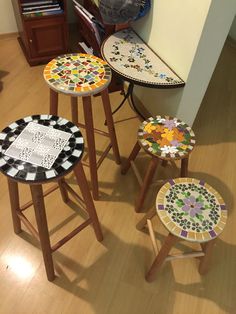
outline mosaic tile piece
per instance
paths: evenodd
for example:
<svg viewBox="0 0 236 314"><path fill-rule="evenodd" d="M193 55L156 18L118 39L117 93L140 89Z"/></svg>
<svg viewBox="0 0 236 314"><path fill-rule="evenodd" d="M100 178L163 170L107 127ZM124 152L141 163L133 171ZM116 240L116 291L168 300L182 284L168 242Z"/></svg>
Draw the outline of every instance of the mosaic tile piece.
<svg viewBox="0 0 236 314"><path fill-rule="evenodd" d="M176 75L142 40L131 28L128 28L117 32L106 39L103 44L101 49L102 55L112 69L126 79L135 83L136 84L153 87L182 87L186 83Z"/></svg>
<svg viewBox="0 0 236 314"><path fill-rule="evenodd" d="M203 242L208 241L218 236L222 231L226 222L227 213L224 202L219 193L210 186L196 179L186 178L173 179L174 184L170 185L168 181L158 192L156 200L156 210L162 222L171 233L183 239L195 242Z"/></svg>
<svg viewBox="0 0 236 314"><path fill-rule="evenodd" d="M44 182L48 180L52 180L58 177L63 176L70 171L77 162L79 162L82 157L84 147L84 143L82 135L78 127L68 120L56 116L48 115L34 115L16 121L4 129L0 134L0 171L4 174L24 183L37 182ZM7 156L6 152L12 144L21 154L22 160L11 156ZM41 130L41 132L46 134L39 145L37 141L32 143L32 137ZM33 155L37 157L37 164L30 163L30 159ZM24 133L25 136L22 141L18 135ZM60 138L58 141L58 134L56 138L57 131L60 133ZM55 160L55 151L59 152ZM49 131L49 137L45 130ZM54 147L52 145L56 143Z"/></svg>
<svg viewBox="0 0 236 314"><path fill-rule="evenodd" d="M56 91L77 96L84 96L89 95L96 94L105 89L109 84L111 80L111 72L110 68L105 61L95 56L86 54L65 54L67 55L62 55L50 61L46 66L44 70L44 78L47 83L50 87Z"/></svg>
<svg viewBox="0 0 236 314"><path fill-rule="evenodd" d="M150 118L144 121L140 126L138 132L138 139L141 146L149 153L163 159L180 159L185 157L192 151L195 144L195 136L193 130L184 122L178 119L167 116L157 116L154 118Z"/></svg>

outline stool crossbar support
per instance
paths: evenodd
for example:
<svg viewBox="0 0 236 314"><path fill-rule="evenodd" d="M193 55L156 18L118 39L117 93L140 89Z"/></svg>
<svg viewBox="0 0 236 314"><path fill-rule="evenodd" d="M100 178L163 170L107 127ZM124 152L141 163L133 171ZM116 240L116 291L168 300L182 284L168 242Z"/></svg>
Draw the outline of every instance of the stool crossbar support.
<svg viewBox="0 0 236 314"><path fill-rule="evenodd" d="M56 184L54 185L50 188L46 190L43 194L44 197L50 194L55 191L55 190L59 188L58 184ZM28 208L33 205L33 201L32 200L28 202L21 206L19 210L22 211L26 210Z"/></svg>
<svg viewBox="0 0 236 314"><path fill-rule="evenodd" d="M90 218L89 218L79 226L72 231L66 236L60 240L54 245L51 248L52 252L56 251L58 249L67 242L81 231L90 224L92 223L92 219Z"/></svg>
<svg viewBox="0 0 236 314"><path fill-rule="evenodd" d="M29 221L26 217L22 212L17 212L17 214L20 219L25 226L38 241L40 241L38 232L35 228Z"/></svg>

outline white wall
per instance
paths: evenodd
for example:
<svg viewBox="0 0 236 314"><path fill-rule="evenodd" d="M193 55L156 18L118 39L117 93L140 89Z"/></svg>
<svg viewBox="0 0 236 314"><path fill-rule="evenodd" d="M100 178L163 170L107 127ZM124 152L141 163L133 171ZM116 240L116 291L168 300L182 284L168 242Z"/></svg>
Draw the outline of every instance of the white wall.
<svg viewBox="0 0 236 314"><path fill-rule="evenodd" d="M143 88L139 87L135 89L136 94L151 114L166 114L178 116L191 125L195 118L221 50L225 39L229 31L236 9L236 4L235 0L228 0L223 2L220 0L211 0L197 1L181 0L181 6L179 0L154 0L152 10L149 15L132 25L139 34L162 59L174 69L180 77L186 81L186 86L181 89L164 90Z"/></svg>
<svg viewBox="0 0 236 314"><path fill-rule="evenodd" d="M15 18L11 2L11 0L0 0L0 34L17 32L17 26L15 20Z"/></svg>

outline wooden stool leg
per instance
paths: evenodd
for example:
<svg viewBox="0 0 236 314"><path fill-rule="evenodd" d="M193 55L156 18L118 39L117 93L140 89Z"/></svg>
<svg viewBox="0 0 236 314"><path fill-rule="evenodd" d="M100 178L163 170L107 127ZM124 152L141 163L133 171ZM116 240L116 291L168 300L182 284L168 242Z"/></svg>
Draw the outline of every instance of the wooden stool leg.
<svg viewBox="0 0 236 314"><path fill-rule="evenodd" d="M154 207L150 209L144 217L140 220L136 226L136 227L138 230L142 230L146 225L147 224L147 220L149 219L151 220L156 214L156 210Z"/></svg>
<svg viewBox="0 0 236 314"><path fill-rule="evenodd" d="M86 205L86 208L90 217L91 218L94 230L96 236L98 241L102 241L103 240L103 236L98 218L94 204L93 200L90 193L89 188L85 174L81 163L78 163L74 170L75 175L83 197L84 201Z"/></svg>
<svg viewBox="0 0 236 314"><path fill-rule="evenodd" d="M58 93L56 92L52 89L50 89L50 114L52 115L56 115L57 117L58 113Z"/></svg>
<svg viewBox="0 0 236 314"><path fill-rule="evenodd" d="M71 106L72 122L76 125L78 125L78 101L77 97L71 97Z"/></svg>
<svg viewBox="0 0 236 314"><path fill-rule="evenodd" d="M131 161L135 160L136 156L137 156L141 148L141 145L140 147L139 142L136 142L136 143L130 155L126 161L125 161L124 165L121 170L121 174L126 174L129 169L131 165Z"/></svg>
<svg viewBox="0 0 236 314"><path fill-rule="evenodd" d="M115 131L111 108L109 96L108 91L106 88L105 90L101 92L102 99L103 103L104 110L107 123L108 129L109 134L114 155L117 165L118 164L122 163L121 162L118 145Z"/></svg>
<svg viewBox="0 0 236 314"><path fill-rule="evenodd" d="M207 273L209 266L209 264L213 249L214 245L215 245L216 239L214 239L206 243L201 243L201 245L202 249L205 254L200 260L199 271L200 274L203 275Z"/></svg>
<svg viewBox="0 0 236 314"><path fill-rule="evenodd" d="M36 219L38 230L43 257L48 280L53 281L55 277L52 256L52 251L51 249L49 236L47 220L45 210L42 187L41 185L30 185L33 203Z"/></svg>
<svg viewBox="0 0 236 314"><path fill-rule="evenodd" d="M97 171L96 154L95 146L94 129L92 111L91 100L91 96L86 96L88 97L83 97L83 105L85 124L86 133L88 148L89 161L90 169L91 180L92 190L94 200L99 200L98 179Z"/></svg>
<svg viewBox="0 0 236 314"><path fill-rule="evenodd" d="M166 238L159 252L146 275L145 278L148 282L151 282L154 278L155 273L159 270L166 258L173 245L178 241L178 238L170 233L169 234Z"/></svg>
<svg viewBox="0 0 236 314"><path fill-rule="evenodd" d="M21 223L20 219L17 214L17 211L20 209L19 198L18 183L8 178L8 185L9 193L11 208L12 218L14 231L17 235L18 234L22 231L21 227Z"/></svg>
<svg viewBox="0 0 236 314"><path fill-rule="evenodd" d="M66 204L69 200L68 193L66 189L63 185L65 181L65 179L63 178L59 180L58 179L58 183L60 191L62 198L62 199Z"/></svg>
<svg viewBox="0 0 236 314"><path fill-rule="evenodd" d="M140 212L141 209L144 202L147 191L150 185L156 169L159 161L158 158L153 157L150 162L144 179L143 184L139 193L138 197L136 201L135 210L136 212Z"/></svg>
<svg viewBox="0 0 236 314"><path fill-rule="evenodd" d="M188 175L188 158L185 158L181 160L181 177L187 177Z"/></svg>

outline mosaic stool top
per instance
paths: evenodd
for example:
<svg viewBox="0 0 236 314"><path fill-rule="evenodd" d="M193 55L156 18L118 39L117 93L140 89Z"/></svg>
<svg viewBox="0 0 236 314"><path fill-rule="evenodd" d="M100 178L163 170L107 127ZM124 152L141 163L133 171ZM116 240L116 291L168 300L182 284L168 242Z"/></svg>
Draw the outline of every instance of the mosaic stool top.
<svg viewBox="0 0 236 314"><path fill-rule="evenodd" d="M168 116L157 116L154 118L150 118L144 121L140 126L138 132L138 140L141 146L149 153L158 157L162 159L181 159L186 157L192 150L195 144L195 136L193 131L187 124L180 120L176 118L172 118Z"/></svg>
<svg viewBox="0 0 236 314"><path fill-rule="evenodd" d="M82 157L84 146L84 141L81 133L78 127L66 119L50 115L32 115L16 121L4 129L0 134L0 171L4 174L17 181L24 183L36 183L54 179L62 176L71 171L74 166Z"/></svg>
<svg viewBox="0 0 236 314"><path fill-rule="evenodd" d="M227 211L223 200L219 193L206 183L192 178L177 178L179 179L169 180L159 191L156 200L156 206L157 212L162 222L169 231L176 236L194 242L206 242L218 236L222 231L226 223L227 215Z"/></svg>
<svg viewBox="0 0 236 314"><path fill-rule="evenodd" d="M103 57L113 70L129 81L131 81L138 85L150 87L168 88L181 87L185 85L185 82L174 73L144 42L131 28L130 28L116 32L113 34L104 41L101 48L101 52Z"/></svg>
<svg viewBox="0 0 236 314"><path fill-rule="evenodd" d="M65 54L57 57L49 62L46 66L44 70L44 77L50 88L54 89L55 91L77 96L84 96L89 95L96 94L105 89L109 84L111 80L111 72L110 68L105 61L95 56L86 54Z"/></svg>

